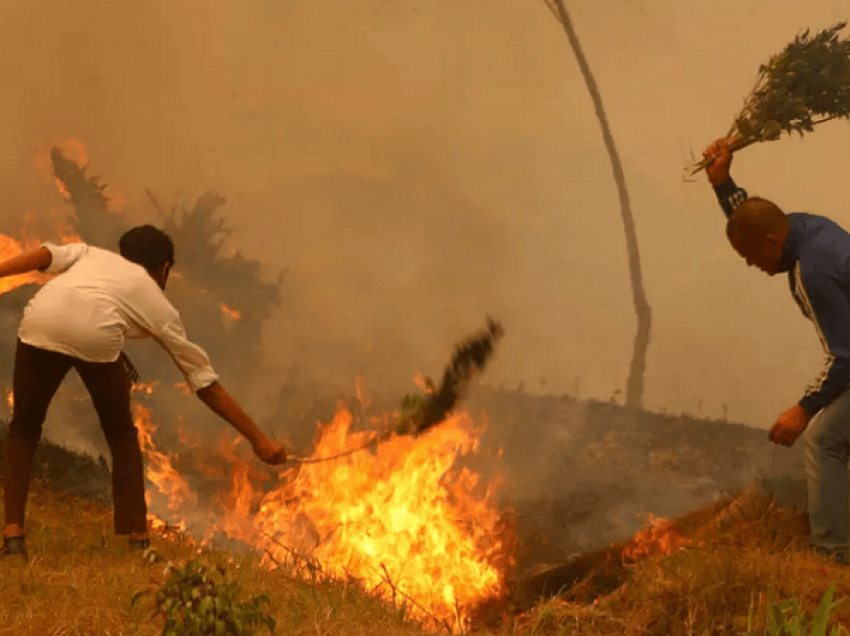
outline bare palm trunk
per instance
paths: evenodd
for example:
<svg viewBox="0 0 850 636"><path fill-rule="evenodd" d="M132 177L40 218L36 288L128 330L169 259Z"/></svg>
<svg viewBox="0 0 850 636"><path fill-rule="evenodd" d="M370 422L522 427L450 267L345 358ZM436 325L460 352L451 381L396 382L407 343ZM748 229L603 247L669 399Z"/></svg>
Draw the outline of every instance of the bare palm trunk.
<svg viewBox="0 0 850 636"><path fill-rule="evenodd" d="M592 101L602 132L603 138L611 163L618 192L625 235L630 276L637 321L637 327L626 391L626 405L630 407L640 407L643 397L647 350L650 338L651 312L643 286L637 238L624 173L602 102L600 93L566 8L562 0L544 0L562 25L572 48Z"/></svg>

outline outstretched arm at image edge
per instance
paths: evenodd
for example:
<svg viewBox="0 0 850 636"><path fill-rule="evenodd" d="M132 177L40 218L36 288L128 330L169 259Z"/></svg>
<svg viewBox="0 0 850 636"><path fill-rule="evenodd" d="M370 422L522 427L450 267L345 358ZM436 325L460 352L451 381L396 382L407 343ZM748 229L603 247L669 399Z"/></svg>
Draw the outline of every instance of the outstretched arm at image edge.
<svg viewBox="0 0 850 636"><path fill-rule="evenodd" d="M52 263L52 254L48 248L43 246L17 255L0 263L0 278L26 273L36 270L43 271L47 269Z"/></svg>

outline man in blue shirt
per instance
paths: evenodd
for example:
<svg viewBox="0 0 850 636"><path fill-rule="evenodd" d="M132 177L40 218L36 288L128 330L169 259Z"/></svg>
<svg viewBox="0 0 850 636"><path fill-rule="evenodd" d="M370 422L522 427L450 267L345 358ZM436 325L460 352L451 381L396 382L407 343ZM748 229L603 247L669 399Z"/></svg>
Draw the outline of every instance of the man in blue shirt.
<svg viewBox="0 0 850 636"><path fill-rule="evenodd" d="M806 468L809 484L810 543L818 553L832 555L838 563L846 564L850 542L850 511L848 507L848 461L850 457L850 337L850 234L834 222L824 217L802 213L785 213L773 203L759 197L751 197L730 178L732 156L726 139L719 139L706 149L703 156L714 159L705 170L727 219L727 238L734 249L751 266L756 266L770 276L786 272L793 298L805 316L813 322L826 355L825 367L796 404L781 413L770 430L769 440L790 447L804 431Z"/></svg>

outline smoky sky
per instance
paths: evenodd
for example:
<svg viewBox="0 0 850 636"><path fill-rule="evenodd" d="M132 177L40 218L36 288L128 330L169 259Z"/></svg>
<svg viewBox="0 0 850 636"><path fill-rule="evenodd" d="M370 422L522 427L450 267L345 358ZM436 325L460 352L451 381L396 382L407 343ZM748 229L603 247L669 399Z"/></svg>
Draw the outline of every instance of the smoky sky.
<svg viewBox="0 0 850 636"><path fill-rule="evenodd" d="M11 232L29 215L50 220L69 211L38 160L54 144L84 143L92 172L107 181L116 206L133 221L154 218L143 189L150 188L166 201L191 200L211 187L229 199L223 211L234 230L231 245L277 272L286 267L296 283L265 334L268 357L282 366L298 364L312 377L343 385L362 372L376 386L405 386L417 369L437 375L455 341L481 325L487 312L504 321L506 335L486 382L605 399L624 386L635 328L616 190L590 101L564 34L541 0L447 1L126 1L117 3L46 0L5 6L0 24L0 74L3 78L0 177L4 229ZM754 80L757 68L804 28L822 29L848 16L846 0L718 2L607 0L571 6L577 30L601 91L629 185L653 323L644 400L649 408L730 418L766 428L818 373L823 356L817 337L791 301L785 282L748 269L726 244L721 213L702 174L691 184L681 178L689 158L726 131ZM813 134L744 150L732 166L739 184L790 211L811 211L850 225L850 192L843 187L850 130L846 122L832 122Z"/></svg>

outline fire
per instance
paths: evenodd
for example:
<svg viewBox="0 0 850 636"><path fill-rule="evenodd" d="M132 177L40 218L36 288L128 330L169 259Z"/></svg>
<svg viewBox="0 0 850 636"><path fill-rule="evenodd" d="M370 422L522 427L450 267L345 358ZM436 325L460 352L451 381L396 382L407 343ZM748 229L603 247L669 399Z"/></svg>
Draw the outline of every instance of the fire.
<svg viewBox="0 0 850 636"><path fill-rule="evenodd" d="M184 395L191 395L192 391L187 382L183 381L174 384L174 388L176 388Z"/></svg>
<svg viewBox="0 0 850 636"><path fill-rule="evenodd" d="M622 552L623 561L635 561L641 557L653 554L660 555L667 555L674 551L690 545L690 541L682 536L675 524L668 520L648 513L647 517L647 526L631 538Z"/></svg>
<svg viewBox="0 0 850 636"><path fill-rule="evenodd" d="M491 504L492 488L480 499L473 496L479 478L468 469L453 470L457 456L474 451L481 431L474 431L468 416L455 416L418 438L396 437L381 445L375 454L360 451L331 462L306 464L286 474L286 480L262 499L254 523L262 538L258 542L272 561L287 561L292 552L309 555L331 572L344 572L364 581L370 588L384 585L387 596L395 592L415 601L414 613L427 613L460 627L457 607L467 607L501 590L502 574L493 564L502 549L498 528L499 515ZM351 414L341 408L316 445L316 457L333 455L365 443L368 433L350 433Z"/></svg>
<svg viewBox="0 0 850 636"><path fill-rule="evenodd" d="M177 512L187 505L192 505L197 502L197 497L183 477L177 472L172 463L172 457L158 450L153 440L153 434L157 428L150 419L150 410L134 400L134 420L139 436L141 448L148 458L148 464L145 471L147 479L155 486L157 490L167 498L167 508L173 512ZM148 505L150 505L150 493L147 493Z"/></svg>
<svg viewBox="0 0 850 636"><path fill-rule="evenodd" d="M0 279L0 294L4 294L23 285L31 283L37 283L41 284L47 280L46 275L36 272L7 277ZM23 253L29 246L25 247L17 240L4 234L0 234L0 262ZM37 244L31 246L35 247Z"/></svg>
<svg viewBox="0 0 850 636"><path fill-rule="evenodd" d="M237 454L237 446L245 439L237 437L235 440L222 442L219 447L222 456L228 460L228 474L229 490L218 493L218 503L228 512L219 524L219 530L230 537L240 537L251 536L255 534L251 518L253 510L259 498L259 494L253 485L255 481L264 481L269 476L259 473L254 467L253 462Z"/></svg>
<svg viewBox="0 0 850 636"><path fill-rule="evenodd" d="M421 390L427 394L430 394L434 392L434 388L429 384L430 380L424 376L421 372L417 372L413 379L414 384Z"/></svg>
<svg viewBox="0 0 850 636"><path fill-rule="evenodd" d="M0 233L0 261L4 261L36 248L43 242L32 235L36 219L29 213L25 218L20 232L21 240L5 234ZM0 278L0 295L7 293L23 285L34 283L41 285L51 278L51 276L35 271L22 274ZM65 244L83 241L75 233L68 222L53 218L51 223L54 227L50 234L59 238L57 239L49 239Z"/></svg>
<svg viewBox="0 0 850 636"><path fill-rule="evenodd" d="M480 488L475 472L454 466L458 458L476 450L481 432L466 414L454 416L418 437L396 436L369 450L361 450L330 461L307 462L277 473L258 471L256 461L239 440L220 445L212 466L200 466L203 474L227 484L214 500L221 510L218 519L197 504L197 495L174 467L175 458L156 449L149 410L136 404L136 423L147 459L147 478L164 498L170 515L180 518L180 528L204 523L201 542L209 542L217 532L249 545L264 554L263 564L271 569L284 562L298 568L317 563L329 574L358 579L365 587L408 605L411 613L422 618L436 618L461 630L465 625L464 610L504 590L504 571L496 564L509 562L500 529L501 516L493 504L496 482ZM353 416L341 406L330 424L324 427L312 458L324 458L364 446L374 433L350 431ZM272 487L259 488L259 482L276 479Z"/></svg>
<svg viewBox="0 0 850 636"><path fill-rule="evenodd" d="M61 150L63 155L74 161L79 166L83 167L88 165L88 152L85 145L82 141L71 138L56 138L48 146L49 148L57 147ZM70 194L67 190L64 185L53 173L50 152L51 151L47 150L34 156L34 164L37 172L45 177L53 181L55 185L61 194L66 200L70 199Z"/></svg>
<svg viewBox="0 0 850 636"><path fill-rule="evenodd" d="M131 390L140 392L150 396L153 392L153 390L158 383L157 379L149 382L145 383L137 383L133 385Z"/></svg>
<svg viewBox="0 0 850 636"><path fill-rule="evenodd" d="M242 316L238 310L231 308L225 304L221 302L220 306L222 313L226 319L234 322L240 320Z"/></svg>
<svg viewBox="0 0 850 636"><path fill-rule="evenodd" d="M368 407L372 402L366 397L365 382L365 378L358 375L355 380L355 396L358 403L362 408Z"/></svg>
<svg viewBox="0 0 850 636"><path fill-rule="evenodd" d="M84 242L79 236L72 232L67 233L63 233L60 237L60 243L63 245L74 243Z"/></svg>

